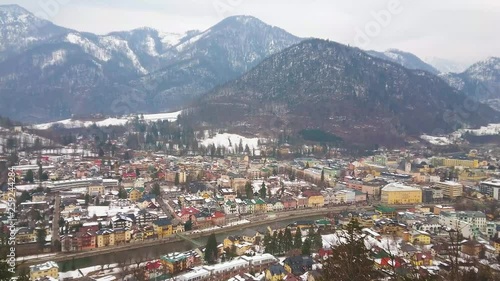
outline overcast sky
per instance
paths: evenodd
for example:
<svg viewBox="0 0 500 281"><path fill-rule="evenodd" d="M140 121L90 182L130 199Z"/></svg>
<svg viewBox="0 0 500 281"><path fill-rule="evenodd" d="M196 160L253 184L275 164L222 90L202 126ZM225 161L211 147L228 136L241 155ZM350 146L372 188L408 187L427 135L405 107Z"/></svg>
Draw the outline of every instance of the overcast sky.
<svg viewBox="0 0 500 281"><path fill-rule="evenodd" d="M395 48L411 52L423 58L430 57L440 57L464 63L470 63L491 56L500 56L500 1L496 0L359 0L352 1L341 0L16 0L0 0L0 4L18 4L37 14L46 15L56 24L82 31L104 34L112 31L133 29L138 27L149 26L163 31L179 33L194 29L206 29L228 16L241 14L254 16L272 25L278 26L298 36L323 38L368 49L383 50L390 48ZM47 12L42 3L62 3Z"/></svg>

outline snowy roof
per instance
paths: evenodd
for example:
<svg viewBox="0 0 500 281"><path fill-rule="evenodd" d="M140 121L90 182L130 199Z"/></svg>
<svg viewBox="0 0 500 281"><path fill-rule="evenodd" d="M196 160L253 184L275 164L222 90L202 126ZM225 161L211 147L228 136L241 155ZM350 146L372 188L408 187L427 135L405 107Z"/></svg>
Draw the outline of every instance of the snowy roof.
<svg viewBox="0 0 500 281"><path fill-rule="evenodd" d="M383 188L382 191L396 192L409 191L421 191L421 189L414 187L408 186L401 183L390 183Z"/></svg>

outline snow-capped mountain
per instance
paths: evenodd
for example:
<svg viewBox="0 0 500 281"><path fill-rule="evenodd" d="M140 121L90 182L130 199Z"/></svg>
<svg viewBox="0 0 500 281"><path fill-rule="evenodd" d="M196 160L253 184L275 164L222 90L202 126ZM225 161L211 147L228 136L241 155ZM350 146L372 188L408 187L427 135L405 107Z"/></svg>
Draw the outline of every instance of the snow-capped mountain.
<svg viewBox="0 0 500 281"><path fill-rule="evenodd" d="M17 54L31 47L44 42L46 40L55 36L68 32L70 30L55 25L48 21L38 18L23 8L17 5L0 5L0 61L11 55Z"/></svg>
<svg viewBox="0 0 500 281"><path fill-rule="evenodd" d="M133 82L134 87L138 87L147 92L153 105L159 110L168 109L183 104L187 99L191 99L212 89L216 86L238 77L255 66L267 57L301 41L301 39L290 34L279 28L270 26L251 16L234 16L226 19L207 30L183 39L174 47L178 55L173 59L173 63L158 71Z"/></svg>
<svg viewBox="0 0 500 281"><path fill-rule="evenodd" d="M429 72L433 74L438 74L440 73L437 69L430 65L426 63L415 55L410 53L395 49L390 49L384 52L370 51L366 51L369 55L393 62L401 65L406 68L416 70L423 70Z"/></svg>
<svg viewBox="0 0 500 281"><path fill-rule="evenodd" d="M453 87L462 91L470 97L480 101L485 102L497 109L500 109L500 58L496 57L491 57L483 61L477 62L461 73L451 73L440 76Z"/></svg>
<svg viewBox="0 0 500 281"><path fill-rule="evenodd" d="M272 27L255 18L243 16L229 18L203 32L191 30L184 34L176 34L145 28L99 35L62 28L36 17L25 9L15 5L0 6L0 86L0 94L3 100L0 109L5 114L20 121L37 122L69 118L72 114L83 115L91 113L104 113L114 115L135 112L163 112L185 104L188 100L244 73L268 56L300 41L300 39L278 28Z"/></svg>
<svg viewBox="0 0 500 281"><path fill-rule="evenodd" d="M462 63L457 62L446 59L434 57L429 57L431 58L425 58L424 61L434 67L442 73L444 74L451 73L460 73L466 70L469 66L468 64Z"/></svg>

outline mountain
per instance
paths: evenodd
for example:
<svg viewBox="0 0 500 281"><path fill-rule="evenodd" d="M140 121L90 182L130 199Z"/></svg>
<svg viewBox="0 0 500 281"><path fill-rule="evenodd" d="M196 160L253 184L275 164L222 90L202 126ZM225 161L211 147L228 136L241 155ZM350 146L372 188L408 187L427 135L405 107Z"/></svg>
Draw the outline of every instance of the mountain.
<svg viewBox="0 0 500 281"><path fill-rule="evenodd" d="M407 69L397 64L373 57L358 49L332 42L320 40L308 40L293 46L267 59L240 78L217 88L197 101L190 113L191 118L225 128L239 128L246 131L263 132L270 129L278 132L282 130L299 132L304 129L315 129L338 136L351 143L386 144L400 143L405 136L416 136L422 133L437 133L450 132L464 125L479 125L498 120L500 114L483 104L463 118L458 114L463 108L464 95L453 89L438 77L428 72Z"/></svg>
<svg viewBox="0 0 500 281"><path fill-rule="evenodd" d="M430 57L432 58L424 58L425 62L432 66L442 73L446 74L447 73L460 73L464 71L468 68L469 65L445 59L434 57Z"/></svg>
<svg viewBox="0 0 500 281"><path fill-rule="evenodd" d="M491 57L483 61L477 62L461 73L449 73L441 77L453 87L463 92L471 98L488 104L496 109L500 110L500 58L496 57Z"/></svg>
<svg viewBox="0 0 500 281"><path fill-rule="evenodd" d="M0 6L0 58L0 95L3 101L0 105L0 111L17 120L34 123L68 118L74 115L85 115L96 113L111 115L120 115L129 113L165 111L186 104L190 98L203 94L216 86L239 76L256 65L268 56L301 41L280 28L272 27L253 17L243 16L229 17L206 31L189 31L184 34L167 33L150 28L143 28L100 35L62 28L36 17L25 9L15 5Z"/></svg>
<svg viewBox="0 0 500 281"><path fill-rule="evenodd" d="M375 57L397 63L409 69L418 70L423 70L429 72L433 74L438 74L440 73L437 69L430 65L426 63L419 58L413 54L394 49L391 49L384 52L371 51L367 51L368 54Z"/></svg>
<svg viewBox="0 0 500 281"><path fill-rule="evenodd" d="M252 16L234 16L226 19L209 29L181 42L174 47L177 52L177 58L168 66L156 72L132 82L132 85L146 92L151 105L158 110L169 110L181 105L187 100L204 93L223 83L238 77L255 66L265 58L301 41L301 39L290 34L279 28L270 26Z"/></svg>
<svg viewBox="0 0 500 281"><path fill-rule="evenodd" d="M0 5L0 61L11 55L19 53L31 47L41 43L52 37L63 34L69 31L68 29L57 26L48 21L38 18L23 8L17 5Z"/></svg>

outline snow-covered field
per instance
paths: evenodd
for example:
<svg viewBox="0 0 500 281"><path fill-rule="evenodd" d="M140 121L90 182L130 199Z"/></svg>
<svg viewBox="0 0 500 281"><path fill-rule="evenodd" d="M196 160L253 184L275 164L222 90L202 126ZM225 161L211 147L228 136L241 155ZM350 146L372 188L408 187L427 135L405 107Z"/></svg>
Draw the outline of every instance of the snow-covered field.
<svg viewBox="0 0 500 281"><path fill-rule="evenodd" d="M461 134L467 133L468 132L472 134L472 135L481 136L497 135L500 134L500 124L489 124L488 126L484 126L478 129L462 129L458 131Z"/></svg>
<svg viewBox="0 0 500 281"><path fill-rule="evenodd" d="M439 137L426 135L422 135L421 138L422 139L434 145L444 146L453 144L453 143L449 138L445 137Z"/></svg>
<svg viewBox="0 0 500 281"><path fill-rule="evenodd" d="M248 144L249 149L251 150L255 149L256 154L259 154L258 148L259 138L248 138L235 134L224 133L222 134L218 134L211 138L206 139L201 142L201 146L202 145L207 147L213 144L217 147L224 147L230 151L234 151L235 147L238 147L241 142L244 149Z"/></svg>
<svg viewBox="0 0 500 281"><path fill-rule="evenodd" d="M84 121L68 119L52 122L41 124L33 125L33 128L41 130L45 130L51 127L56 124L63 126L65 128L78 128L89 127L94 124L99 127L114 126L121 126L126 124L138 115L133 115L135 116L130 116L118 118L108 118L97 122L91 121ZM144 114L144 120L150 122L163 120L167 120L172 122L177 120L178 115L180 115L182 111L177 111L177 112L154 114Z"/></svg>

